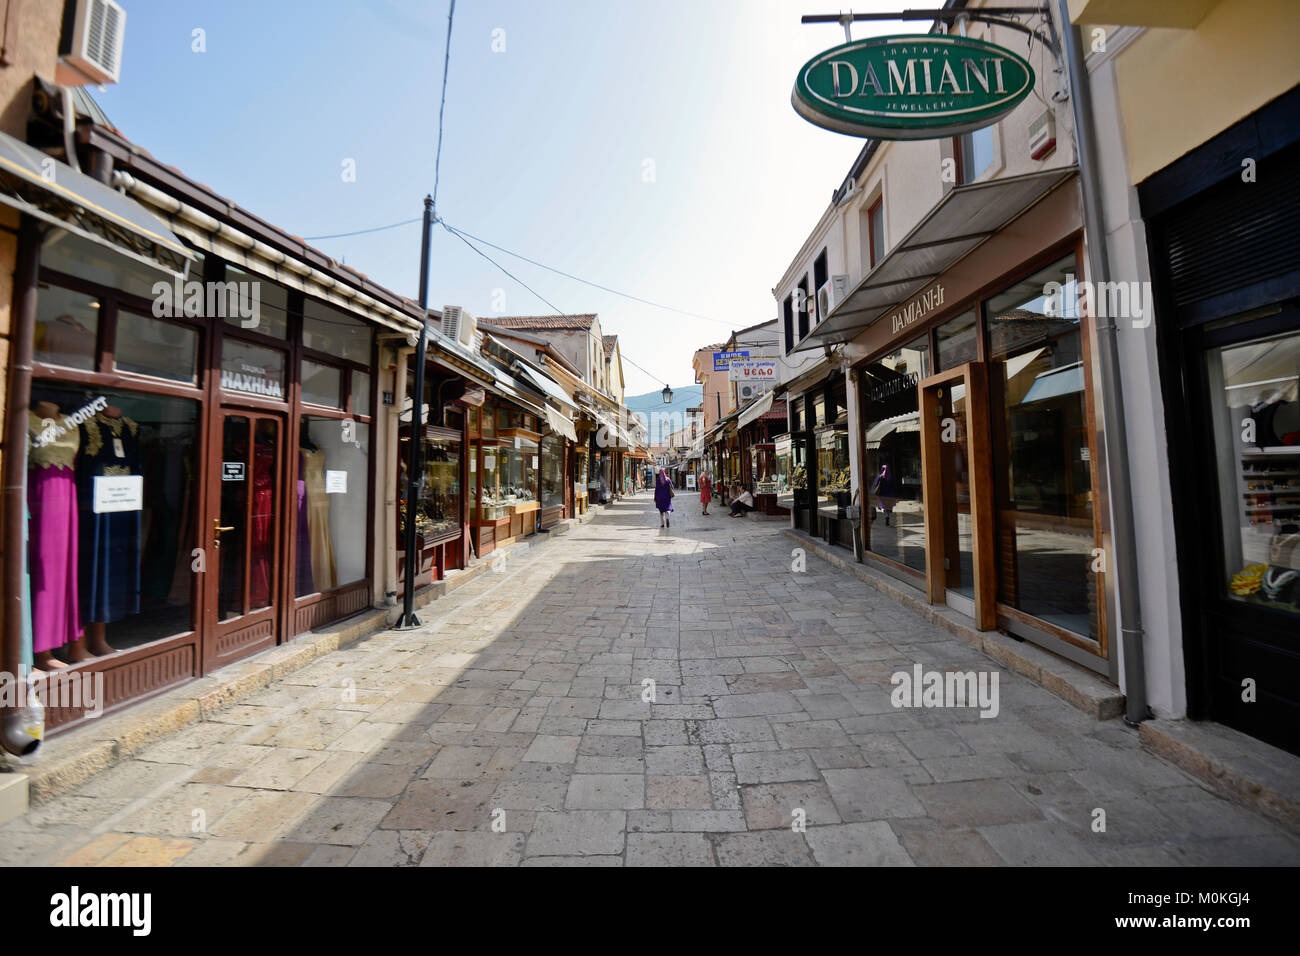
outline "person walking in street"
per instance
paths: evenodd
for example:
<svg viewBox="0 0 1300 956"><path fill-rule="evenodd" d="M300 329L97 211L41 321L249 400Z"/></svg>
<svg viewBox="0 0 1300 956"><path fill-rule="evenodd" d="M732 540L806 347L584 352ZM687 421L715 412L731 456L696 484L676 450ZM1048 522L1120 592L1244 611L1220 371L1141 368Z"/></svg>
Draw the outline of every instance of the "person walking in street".
<svg viewBox="0 0 1300 956"><path fill-rule="evenodd" d="M658 474L655 491L655 503L661 518L661 527L670 527L669 513L673 510L672 505L672 499L674 495L674 487L665 470L661 468Z"/></svg>
<svg viewBox="0 0 1300 956"><path fill-rule="evenodd" d="M738 485L733 487L733 497L731 508L730 517L734 517L743 516L748 513L755 510L752 496L748 490L743 490Z"/></svg>
<svg viewBox="0 0 1300 956"><path fill-rule="evenodd" d="M699 485L700 489L700 500L702 504L702 516L709 516L708 508L712 498L712 485L709 472L705 471L701 476Z"/></svg>
<svg viewBox="0 0 1300 956"><path fill-rule="evenodd" d="M883 464L871 490L877 497L877 503L876 508L885 515L885 525L889 526L891 517L897 501L897 487L888 464Z"/></svg>

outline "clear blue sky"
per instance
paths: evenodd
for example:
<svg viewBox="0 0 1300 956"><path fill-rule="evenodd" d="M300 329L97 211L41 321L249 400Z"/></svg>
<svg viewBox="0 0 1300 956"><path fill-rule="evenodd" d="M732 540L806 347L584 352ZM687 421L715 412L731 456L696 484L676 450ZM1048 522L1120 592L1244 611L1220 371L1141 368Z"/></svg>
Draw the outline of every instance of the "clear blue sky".
<svg viewBox="0 0 1300 956"><path fill-rule="evenodd" d="M796 116L788 100L797 68L818 51L843 41L839 26L801 26L801 13L837 11L835 5L783 0L460 0L455 13L438 202L439 214L466 232L602 285L717 319L714 323L630 302L488 250L490 254L564 312L599 312L604 331L617 333L628 357L653 372L652 378L625 362L629 394L689 382L692 350L777 314L771 290L819 217L862 142L815 128ZM128 15L122 82L95 95L115 124L136 144L270 222L306 237L358 230L420 216L422 197L432 189L448 0L122 0ZM476 314L549 314L546 305L440 229L433 243L430 304L460 304ZM401 294L418 295L419 224L370 235L312 243ZM906 31L896 24L855 27L855 35ZM355 160L356 182L343 182L344 160ZM193 52L195 29L203 29L206 52ZM496 30L504 31L505 52L492 51Z"/></svg>

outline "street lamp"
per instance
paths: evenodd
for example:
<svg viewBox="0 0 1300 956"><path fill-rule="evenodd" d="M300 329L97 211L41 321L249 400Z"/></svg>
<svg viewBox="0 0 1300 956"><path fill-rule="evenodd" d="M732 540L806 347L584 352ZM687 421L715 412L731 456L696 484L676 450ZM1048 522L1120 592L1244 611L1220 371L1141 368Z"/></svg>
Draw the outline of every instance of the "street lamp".
<svg viewBox="0 0 1300 956"><path fill-rule="evenodd" d="M663 401L665 405L671 404L673 395L672 389L665 384L662 394Z"/></svg>

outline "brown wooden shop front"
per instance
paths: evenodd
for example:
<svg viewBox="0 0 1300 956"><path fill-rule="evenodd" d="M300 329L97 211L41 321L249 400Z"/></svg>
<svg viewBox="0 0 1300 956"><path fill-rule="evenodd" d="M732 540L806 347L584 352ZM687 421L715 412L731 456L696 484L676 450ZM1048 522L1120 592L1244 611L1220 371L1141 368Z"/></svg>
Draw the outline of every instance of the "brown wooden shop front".
<svg viewBox="0 0 1300 956"><path fill-rule="evenodd" d="M106 711L156 693L372 605L374 460L370 452L376 392L374 327L359 317L208 256L190 267L193 280L228 284L225 301L202 295L187 305L159 308L158 275L75 236L53 235L40 247L29 424L29 546L34 665L46 673L102 674ZM47 729L71 726L86 716L79 707L49 706ZM245 313L256 288L259 304ZM57 575L58 561L75 570Z"/></svg>
<svg viewBox="0 0 1300 956"><path fill-rule="evenodd" d="M539 415L501 397L489 396L483 407L470 414L468 429L470 453L468 486L471 535L476 554L481 557L516 540L550 528L575 513L574 473L585 463L576 459L570 442L554 433L543 433Z"/></svg>

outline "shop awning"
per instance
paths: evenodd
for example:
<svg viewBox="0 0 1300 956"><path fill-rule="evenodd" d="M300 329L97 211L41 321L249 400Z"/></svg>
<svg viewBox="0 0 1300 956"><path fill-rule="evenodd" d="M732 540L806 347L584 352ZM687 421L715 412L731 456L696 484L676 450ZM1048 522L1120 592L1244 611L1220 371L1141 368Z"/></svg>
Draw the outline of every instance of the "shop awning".
<svg viewBox="0 0 1300 956"><path fill-rule="evenodd" d="M1074 363L1064 367L1040 373L1019 404L1029 404L1084 391L1084 371L1081 363Z"/></svg>
<svg viewBox="0 0 1300 956"><path fill-rule="evenodd" d="M909 233L792 351L807 351L849 341L893 308L911 297L1077 172L1073 166L955 187Z"/></svg>
<svg viewBox="0 0 1300 956"><path fill-rule="evenodd" d="M879 447L883 439L890 434L897 433L919 433L919 412L910 412L874 423L865 433L866 449L875 449Z"/></svg>
<svg viewBox="0 0 1300 956"><path fill-rule="evenodd" d="M547 373L520 358L514 368L519 376L542 392L562 410L578 413L580 410L568 393ZM488 337L503 348L513 352L509 347L488 333Z"/></svg>
<svg viewBox="0 0 1300 956"><path fill-rule="evenodd" d="M758 419L771 409L774 397L773 393L769 391L757 399L741 411L738 420L738 428L743 428L750 423Z"/></svg>
<svg viewBox="0 0 1300 956"><path fill-rule="evenodd" d="M578 440L572 421L554 407L548 403L544 407L546 421L551 430L575 442Z"/></svg>
<svg viewBox="0 0 1300 956"><path fill-rule="evenodd" d="M528 393L520 382L497 368L494 372L494 379L488 388L518 405L523 409L539 416L543 415L543 403L539 398Z"/></svg>
<svg viewBox="0 0 1300 956"><path fill-rule="evenodd" d="M172 276L183 277L188 263L195 258L164 222L140 205L106 185L10 135L0 133L0 202Z"/></svg>

